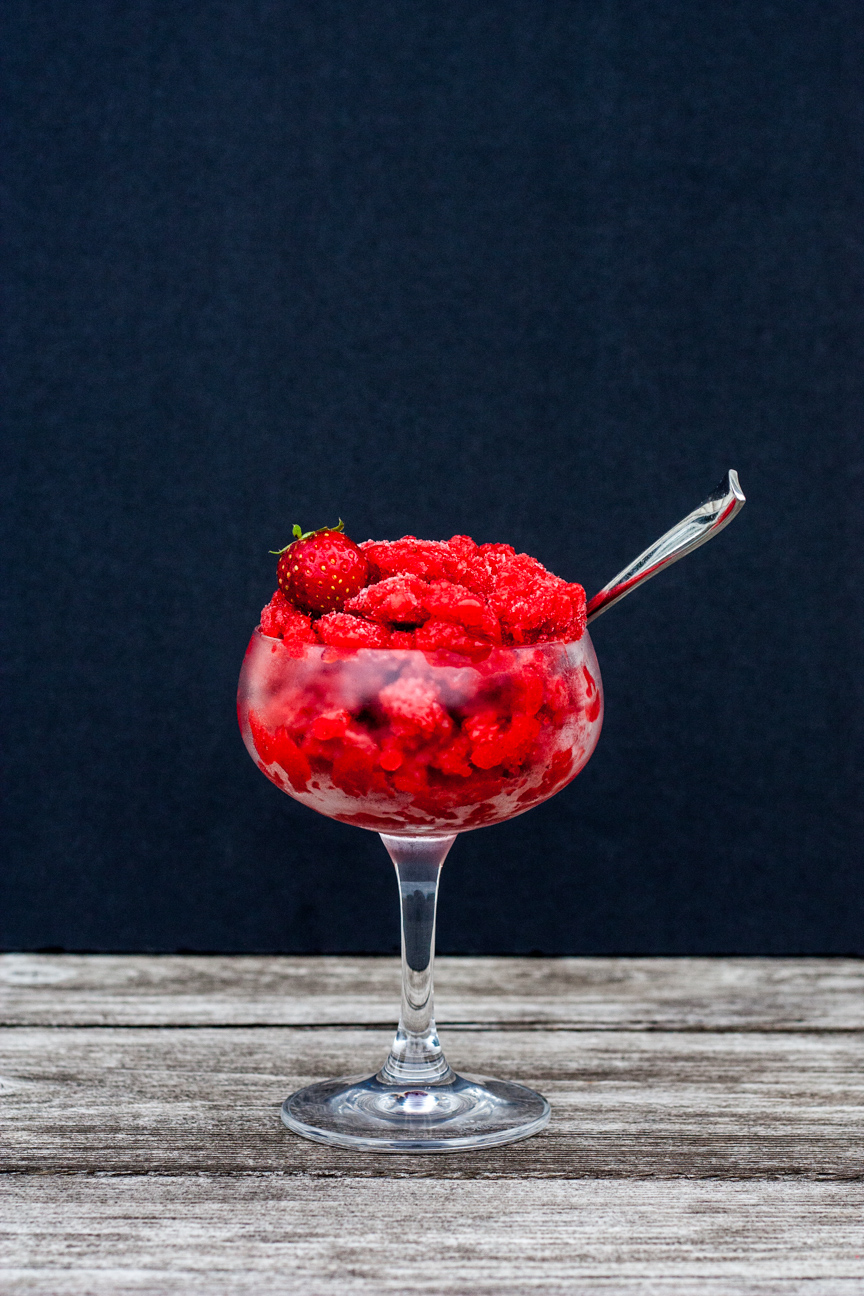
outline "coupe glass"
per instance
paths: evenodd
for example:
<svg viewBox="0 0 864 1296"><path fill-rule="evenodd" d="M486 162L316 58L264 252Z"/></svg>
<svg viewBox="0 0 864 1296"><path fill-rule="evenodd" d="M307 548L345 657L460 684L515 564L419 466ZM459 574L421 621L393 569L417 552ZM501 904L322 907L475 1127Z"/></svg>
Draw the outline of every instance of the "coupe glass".
<svg viewBox="0 0 864 1296"><path fill-rule="evenodd" d="M290 1130L319 1142L380 1152L444 1152L501 1144L537 1133L549 1120L547 1099L520 1084L453 1073L440 1047L433 1014L433 966L437 891L441 867L458 833L513 818L554 795L581 771L597 744L603 716L602 682L588 632L577 641L518 647L488 647L472 660L452 653L375 649L343 650L317 645L290 644L254 631L238 683L238 713L245 744L262 773L289 795L326 816L379 833L395 866L400 894L402 943L402 1005L398 1028L387 1061L375 1076L341 1078L311 1085L285 1099L281 1116Z"/></svg>

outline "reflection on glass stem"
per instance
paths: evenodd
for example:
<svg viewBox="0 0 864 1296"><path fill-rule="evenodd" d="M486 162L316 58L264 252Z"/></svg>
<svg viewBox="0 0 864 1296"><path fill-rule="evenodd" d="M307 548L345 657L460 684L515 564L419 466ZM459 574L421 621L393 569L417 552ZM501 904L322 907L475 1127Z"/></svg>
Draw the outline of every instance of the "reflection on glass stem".
<svg viewBox="0 0 864 1296"><path fill-rule="evenodd" d="M400 1020L389 1056L378 1077L385 1083L434 1083L449 1079L452 1073L441 1048L434 1020L433 975L437 894L441 867L456 837L406 837L381 834L385 846L395 866L400 894L402 944L402 999Z"/></svg>

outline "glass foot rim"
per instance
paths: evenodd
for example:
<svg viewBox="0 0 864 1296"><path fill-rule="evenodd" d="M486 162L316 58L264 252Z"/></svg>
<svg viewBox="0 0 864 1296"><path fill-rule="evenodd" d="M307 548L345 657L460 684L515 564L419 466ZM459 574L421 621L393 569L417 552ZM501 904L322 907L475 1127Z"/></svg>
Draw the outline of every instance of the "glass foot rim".
<svg viewBox="0 0 864 1296"><path fill-rule="evenodd" d="M522 1085L489 1077L451 1073L451 1080L443 1085L422 1086L429 1094L465 1089L481 1091L499 1110L498 1120L486 1131L474 1129L469 1133L459 1132L464 1125L464 1114L451 1122L441 1121L433 1128L404 1130L389 1127L385 1119L370 1119L366 1131L349 1132L337 1115L325 1124L326 1104L335 1098L372 1090L379 1094L401 1098L414 1092L409 1084L384 1086L376 1076L339 1078L307 1086L286 1098L281 1108L281 1120L292 1132L314 1142L347 1149L386 1154L445 1154L498 1146L530 1137L542 1131L550 1121L551 1105L541 1094ZM506 1103L513 1103L520 1109L518 1118L508 1123L499 1112ZM318 1109L317 1119L300 1116L300 1110ZM497 1092L488 1090L492 1084Z"/></svg>

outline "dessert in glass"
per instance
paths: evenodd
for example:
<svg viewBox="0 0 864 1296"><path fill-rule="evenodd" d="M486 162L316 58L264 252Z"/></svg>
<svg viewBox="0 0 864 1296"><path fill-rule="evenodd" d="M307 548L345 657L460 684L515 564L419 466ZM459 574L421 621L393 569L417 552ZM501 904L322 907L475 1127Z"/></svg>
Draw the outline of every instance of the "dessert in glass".
<svg viewBox="0 0 864 1296"><path fill-rule="evenodd" d="M290 1129L315 1141L381 1152L445 1152L505 1143L540 1131L550 1118L544 1097L516 1083L453 1073L443 1055L434 1023L432 981L437 891L441 867L457 834L521 815L558 792L582 770L598 740L604 712L600 673L586 626L584 590L548 573L539 562L504 545L478 545L463 535L444 541L352 542L342 534L341 527L300 536L280 554L278 588L251 637L240 677L237 712L246 747L262 772L288 795L328 817L379 833L397 871L402 925L402 1009L391 1052L378 1074L316 1083L285 1099L281 1116Z"/></svg>

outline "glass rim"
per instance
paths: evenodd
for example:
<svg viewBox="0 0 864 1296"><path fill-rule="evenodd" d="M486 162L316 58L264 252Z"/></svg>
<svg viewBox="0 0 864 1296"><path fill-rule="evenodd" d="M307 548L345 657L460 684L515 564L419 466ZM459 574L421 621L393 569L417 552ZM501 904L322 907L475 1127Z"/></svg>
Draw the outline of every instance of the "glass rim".
<svg viewBox="0 0 864 1296"><path fill-rule="evenodd" d="M336 645L317 643L303 643L304 648L334 649L335 651L353 654L364 652L380 653L421 654L426 655L430 653L445 652L464 657L468 662L472 661L471 656L456 649L444 646L433 648L413 648L365 645L357 648L342 648ZM578 639L566 639L546 640L532 644L498 644L486 641L477 641L487 643L490 650L505 649L511 652L534 651L555 647L565 648L582 643L586 640L593 645L587 625L585 631ZM257 625L251 634L272 643L284 643L284 638L268 635Z"/></svg>

